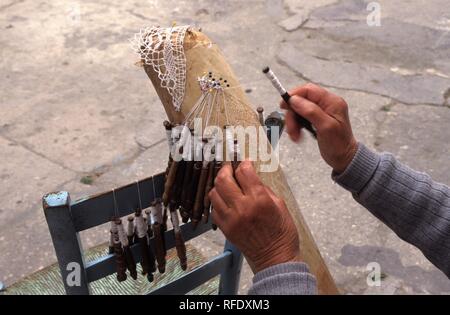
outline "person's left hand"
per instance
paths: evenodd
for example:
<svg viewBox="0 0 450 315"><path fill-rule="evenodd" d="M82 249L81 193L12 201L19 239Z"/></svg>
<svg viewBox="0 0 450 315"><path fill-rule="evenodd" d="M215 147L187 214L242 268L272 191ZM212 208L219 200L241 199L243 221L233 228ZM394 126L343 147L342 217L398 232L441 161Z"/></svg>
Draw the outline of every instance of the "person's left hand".
<svg viewBox="0 0 450 315"><path fill-rule="evenodd" d="M236 171L234 177L231 165L227 163L222 167L215 180L215 185L209 194L214 210L212 214L213 221L222 231L228 240L232 242L244 255L255 273L271 266L286 262L299 260L299 239L296 227L284 201L276 196L269 187L265 186L258 177L251 161L242 161Z"/></svg>

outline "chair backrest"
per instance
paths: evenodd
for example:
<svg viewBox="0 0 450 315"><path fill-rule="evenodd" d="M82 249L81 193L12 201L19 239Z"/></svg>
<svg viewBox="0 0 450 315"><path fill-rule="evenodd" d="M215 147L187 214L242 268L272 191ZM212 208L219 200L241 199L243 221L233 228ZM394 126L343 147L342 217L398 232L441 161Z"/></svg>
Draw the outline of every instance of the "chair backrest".
<svg viewBox="0 0 450 315"><path fill-rule="evenodd" d="M110 221L112 214L112 208L121 217L132 213L140 207L139 202L140 196L142 208L148 208L154 200L162 196L164 188L164 174L161 173L116 189L112 191L76 201L71 203L69 193L64 191L48 194L43 197L43 208L54 246L64 285L67 294L90 294L89 283L105 277L116 272L116 267L114 255L106 255L94 261L85 262L79 238L78 233ZM243 257L237 248L226 240L223 253L175 280L149 293L150 294L184 294L188 292L216 276L220 274L219 294L236 294L238 289L240 273L242 265ZM269 140L274 147L278 144L274 141L281 135L284 125L284 115L279 112L272 112L265 121L266 130ZM182 234L186 242L210 230L211 222L201 224L194 230L190 222L181 226ZM170 230L165 232L166 246L168 250L175 246L174 233ZM141 258L137 243L131 247L136 262L140 262ZM74 272L79 272L78 282L73 280ZM150 242L154 248L153 238Z"/></svg>

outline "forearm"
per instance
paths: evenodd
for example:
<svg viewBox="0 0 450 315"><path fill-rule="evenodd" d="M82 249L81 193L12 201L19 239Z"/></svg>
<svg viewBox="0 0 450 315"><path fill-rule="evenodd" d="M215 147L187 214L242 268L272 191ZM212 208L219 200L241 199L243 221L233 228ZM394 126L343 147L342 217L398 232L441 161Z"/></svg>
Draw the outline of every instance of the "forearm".
<svg viewBox="0 0 450 315"><path fill-rule="evenodd" d="M284 263L275 265L256 273L253 279L253 284L248 293L250 295L309 295L316 294L317 291L316 286L316 281L313 275L310 273L306 264L298 262L291 262L289 263Z"/></svg>
<svg viewBox="0 0 450 315"><path fill-rule="evenodd" d="M387 225L402 239L418 247L430 261L450 277L450 189L446 186L433 181L428 175L415 171L400 163L390 153L376 154L363 145L359 144L358 150L352 162L342 174L338 175L333 174L333 179L342 186L353 193L355 200L365 207L374 215Z"/></svg>

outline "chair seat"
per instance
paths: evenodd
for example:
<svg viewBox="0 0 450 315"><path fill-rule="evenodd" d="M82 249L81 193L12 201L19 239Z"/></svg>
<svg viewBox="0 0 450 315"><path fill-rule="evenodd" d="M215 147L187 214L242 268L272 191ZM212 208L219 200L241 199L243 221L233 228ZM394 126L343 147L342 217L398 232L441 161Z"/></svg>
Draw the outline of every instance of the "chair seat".
<svg viewBox="0 0 450 315"><path fill-rule="evenodd" d="M188 270L184 271L180 268L175 249L169 250L167 254L167 265L165 274L154 273L155 279L151 284L147 281L145 276L141 275L141 268L139 263L137 267L138 271L138 279L134 280L128 276L127 280L123 282L117 282L115 274L106 277L90 283L91 294L96 295L139 295L146 294L178 278L186 272L191 270L201 265L207 261L205 257L191 245L186 244L188 264ZM58 264L55 263L28 276L8 287L3 293L6 295L64 295L65 293ZM190 294L197 294L206 295L218 293L219 280L219 276L217 276L191 291ZM107 253L108 249L107 243L89 249L85 253L85 261L91 261L97 259L103 256Z"/></svg>

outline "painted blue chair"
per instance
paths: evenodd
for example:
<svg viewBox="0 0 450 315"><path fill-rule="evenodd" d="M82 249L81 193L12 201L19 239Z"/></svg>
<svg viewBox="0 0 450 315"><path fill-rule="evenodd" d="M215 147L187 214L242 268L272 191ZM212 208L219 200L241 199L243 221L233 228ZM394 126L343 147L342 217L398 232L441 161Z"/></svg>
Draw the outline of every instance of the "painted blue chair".
<svg viewBox="0 0 450 315"><path fill-rule="evenodd" d="M115 256L110 254L90 262L85 262L79 239L78 233L110 221L116 203L119 216L125 216L132 213L140 207L138 193L140 193L142 207L147 208L157 198L162 196L164 185L164 174L160 174L141 180L114 190L114 197L112 191L71 203L68 192L59 192L47 194L43 199L43 208L55 250L66 293L71 294L90 294L89 283L110 275L116 272ZM236 294L238 289L240 272L243 258L240 252L230 243L226 241L223 253L189 272L184 273L181 277L149 293L150 294L185 294L214 277L220 275L218 294ZM204 224L200 224L194 231L190 222L180 227L185 241L190 240L206 232L211 229L211 221ZM174 232L170 230L165 232L166 245L168 250L175 247ZM73 277L74 266L78 266L80 271L79 283L73 284L66 279ZM140 251L137 244L131 247L136 263L141 261ZM154 246L152 238L149 245Z"/></svg>

